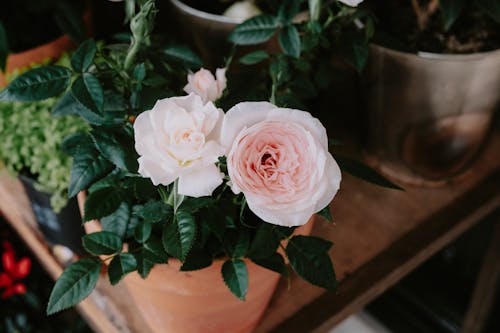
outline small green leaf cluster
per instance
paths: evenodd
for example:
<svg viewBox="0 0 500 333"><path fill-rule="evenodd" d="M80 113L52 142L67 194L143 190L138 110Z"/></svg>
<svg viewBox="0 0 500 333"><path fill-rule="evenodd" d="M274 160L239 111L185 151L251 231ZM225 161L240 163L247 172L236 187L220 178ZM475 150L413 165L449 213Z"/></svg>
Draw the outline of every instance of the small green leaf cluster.
<svg viewBox="0 0 500 333"><path fill-rule="evenodd" d="M476 0L472 1L460 0L439 0L439 5L443 20L443 23L446 31L450 30L458 19L465 11L473 9L474 7L477 8L487 16L500 25L500 3L496 0Z"/></svg>
<svg viewBox="0 0 500 333"><path fill-rule="evenodd" d="M88 127L85 122L75 116L51 117L51 110L56 102L55 98L49 100L25 103L13 102L0 102L0 129L2 139L0 143L0 161L11 171L17 173L27 173L37 178L38 188L51 194L51 203L54 210L58 211L64 207L67 202L69 182L69 173L71 169L71 159L60 150L63 140L67 135L79 131L85 131ZM62 65L69 63L68 57L64 57L57 62Z"/></svg>

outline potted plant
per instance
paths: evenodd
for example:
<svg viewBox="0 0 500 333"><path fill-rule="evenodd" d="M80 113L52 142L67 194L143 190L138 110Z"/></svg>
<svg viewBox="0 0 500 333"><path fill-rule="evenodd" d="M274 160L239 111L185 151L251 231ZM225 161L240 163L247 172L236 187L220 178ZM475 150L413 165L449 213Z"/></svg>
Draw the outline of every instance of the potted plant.
<svg viewBox="0 0 500 333"><path fill-rule="evenodd" d="M477 153L488 132L493 114L500 102L500 96L497 88L500 84L500 13L498 2L485 0L463 1L434 0L430 1L390 1L382 3L371 3L378 20L377 32L371 50L370 62L364 77L369 126L368 133L369 151L377 156L382 170L406 182L420 184L438 184L463 171ZM391 15L397 11L399 15Z"/></svg>
<svg viewBox="0 0 500 333"><path fill-rule="evenodd" d="M39 224L40 230L52 245L64 245L76 253L83 254L80 239L83 229L74 223L78 220L78 209L75 199L68 202L67 195L69 183L69 172L71 168L71 160L59 149L64 138L71 133L88 128L84 122L73 116L53 117L51 111L56 103L56 99L28 103L10 102L0 102L0 130L2 134L2 139L0 143L0 161L10 172L18 174L31 201L32 207ZM61 64L69 63L69 57L64 57L57 63Z"/></svg>
<svg viewBox="0 0 500 333"><path fill-rule="evenodd" d="M33 0L21 1L9 0L3 2L0 14L0 87L4 87L7 81L4 75L10 73L16 69L27 67L33 63L39 63L47 59L58 59L66 51L75 45L72 41L78 42L84 39L87 35L83 18L84 2L63 0L51 1L41 1Z"/></svg>
<svg viewBox="0 0 500 333"><path fill-rule="evenodd" d="M329 152L326 131L320 121L307 112L287 108L277 97L278 89L289 90L288 68L276 68L270 71L271 84L264 99L230 104L230 96L241 95L236 86L226 80L226 72L231 71L231 60L214 74L200 67L199 60L191 50L171 44L162 45L150 35L154 26L155 4L150 0L142 3L130 22L131 44L104 45L89 40L80 45L71 60L71 68L48 66L27 72L12 82L0 95L3 100L40 100L62 95L57 112L78 114L91 125L91 132L75 132L64 141L63 149L74 157L68 195L84 197L83 219L90 233L83 237L83 245L90 255L69 266L56 283L48 305L49 315L79 303L94 289L102 268L106 268L112 285L124 280L132 297L154 331L197 332L249 332L256 326L271 297L280 275L289 276L288 262L296 273L311 283L330 290L336 287L334 270L328 253L332 244L327 240L311 236L311 216L317 213L331 221L329 205L339 187L341 175L336 161ZM335 157L346 169L383 186L397 187L354 161ZM285 8L281 11L291 18L295 13L295 8ZM245 35L254 40L263 32L255 31L255 36Z"/></svg>

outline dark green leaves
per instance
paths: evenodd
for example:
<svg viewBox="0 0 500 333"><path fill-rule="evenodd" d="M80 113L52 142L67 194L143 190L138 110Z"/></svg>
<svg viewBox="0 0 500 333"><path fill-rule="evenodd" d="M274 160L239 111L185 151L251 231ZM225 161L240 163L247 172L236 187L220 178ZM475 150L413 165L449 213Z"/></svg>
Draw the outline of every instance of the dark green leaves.
<svg viewBox="0 0 500 333"><path fill-rule="evenodd" d="M1 21L0 22L0 71L5 71L7 58L9 52L7 36L5 32L5 30Z"/></svg>
<svg viewBox="0 0 500 333"><path fill-rule="evenodd" d="M142 206L142 208L135 213L138 217L142 218L145 222L152 223L156 223L162 221L166 221L171 219L173 215L173 208L169 205L168 205L161 201L151 201Z"/></svg>
<svg viewBox="0 0 500 333"><path fill-rule="evenodd" d="M110 255L121 251L122 247L122 242L121 238L117 235L111 232L105 231L88 234L82 237L83 248L84 247L86 251L93 255Z"/></svg>
<svg viewBox="0 0 500 333"><path fill-rule="evenodd" d="M96 45L94 40L90 39L82 43L78 48L73 55L71 59L71 64L73 68L76 72L80 72L80 73L85 71L89 68L93 61L96 53Z"/></svg>
<svg viewBox="0 0 500 333"><path fill-rule="evenodd" d="M269 58L269 54L266 51L262 50L258 50L247 54L239 59L239 62L246 65L251 65L256 64L265 60Z"/></svg>
<svg viewBox="0 0 500 333"><path fill-rule="evenodd" d="M351 159L343 157L337 155L335 158L341 169L346 172L356 177L377 185L384 187L400 190L405 190L397 185L391 182L380 174L370 167L356 160Z"/></svg>
<svg viewBox="0 0 500 333"><path fill-rule="evenodd" d="M248 273L246 265L244 261L240 259L232 259L225 262L222 267L222 275L225 283L232 293L237 297L242 300L244 300L248 290Z"/></svg>
<svg viewBox="0 0 500 333"><path fill-rule="evenodd" d="M37 101L42 100L59 95L66 90L70 82L71 74L71 70L61 66L46 66L31 70L21 75L11 82L1 95L1 100L18 101L28 102L29 101Z"/></svg>
<svg viewBox="0 0 500 333"><path fill-rule="evenodd" d="M240 45L250 45L262 43L270 39L274 34L276 30L279 26L279 22L277 18L267 15L261 15L249 19L237 26L236 26L229 36L229 40L235 44Z"/></svg>
<svg viewBox="0 0 500 333"><path fill-rule="evenodd" d="M197 227L195 219L190 213L181 210L176 213L174 222L165 225L162 239L165 250L171 255L182 261L184 261L194 242L196 235Z"/></svg>
<svg viewBox="0 0 500 333"><path fill-rule="evenodd" d="M499 24L500 24L500 2L497 0L476 0L475 3L484 13L490 16L493 20Z"/></svg>
<svg viewBox="0 0 500 333"><path fill-rule="evenodd" d="M444 21L445 30L449 30L454 23L460 15L464 8L467 1L465 0L439 0L439 4L441 13Z"/></svg>
<svg viewBox="0 0 500 333"><path fill-rule="evenodd" d="M166 264L168 259L167 253L165 251L161 243L158 239L151 237L147 242L143 244L135 255L137 263L137 269L142 278L146 278L152 268L155 264Z"/></svg>
<svg viewBox="0 0 500 333"><path fill-rule="evenodd" d="M47 309L47 314L50 315L73 306L77 304L90 294L95 287L98 280L102 264L100 260L96 259L86 258L87 259L82 259L75 263L69 265L64 271L57 281L51 293Z"/></svg>
<svg viewBox="0 0 500 333"><path fill-rule="evenodd" d="M286 54L295 58L298 58L300 55L301 47L301 43L298 31L296 27L291 25L285 27L280 31L279 36L279 41L280 45L284 52Z"/></svg>
<svg viewBox="0 0 500 333"><path fill-rule="evenodd" d="M286 253L292 267L297 274L307 281L313 284L333 291L336 287L336 278L328 251L333 243L316 237L306 236L293 236L286 247Z"/></svg>
<svg viewBox="0 0 500 333"><path fill-rule="evenodd" d="M294 18L295 18L299 11L300 7L300 0L289 0L285 1L282 1L281 5L278 12L278 19L284 24L290 24Z"/></svg>
<svg viewBox="0 0 500 333"><path fill-rule="evenodd" d="M280 240L278 236L274 232L275 227L271 224L267 223L261 223L256 232L253 240L251 244L249 252L249 256L252 260L257 259L270 257L276 251L279 246Z"/></svg>
<svg viewBox="0 0 500 333"><path fill-rule="evenodd" d="M191 68L198 68L202 67L203 63L199 56L195 53L189 48L185 46L171 46L164 49L164 53L168 58L184 63Z"/></svg>
<svg viewBox="0 0 500 333"><path fill-rule="evenodd" d="M316 213L321 216L325 219L330 222L333 222L333 218L331 214L329 205L325 207L320 211Z"/></svg>
<svg viewBox="0 0 500 333"><path fill-rule="evenodd" d="M121 204L124 198L124 193L120 191L115 188L104 188L93 191L89 194L85 202L84 213L84 221L89 221L94 219L98 219L102 217L107 216L116 211Z"/></svg>
<svg viewBox="0 0 500 333"><path fill-rule="evenodd" d="M369 55L369 50L368 43L365 38L365 36L358 33L347 33L342 36L341 46L339 50L343 59L349 64L355 68L359 73L362 72L367 62Z"/></svg>
<svg viewBox="0 0 500 333"><path fill-rule="evenodd" d="M113 258L110 263L108 269L108 274L111 285L116 285L125 275L136 270L137 266L137 262L135 258L132 254L128 253L121 253Z"/></svg>
<svg viewBox="0 0 500 333"><path fill-rule="evenodd" d="M104 94L101 86L97 78L92 74L84 72L82 76L77 78L73 84L71 88L71 92L74 98L85 107L92 111L97 112L102 112L103 108L104 100Z"/></svg>
<svg viewBox="0 0 500 333"><path fill-rule="evenodd" d="M152 229L152 224L145 222L141 222L136 226L135 231L135 238L139 243L143 243L147 241L151 235Z"/></svg>
<svg viewBox="0 0 500 333"><path fill-rule="evenodd" d="M74 41L78 42L82 41L85 37L86 32L85 27L83 20L83 14L74 3L65 1L58 1L54 14L54 20L58 26L61 31L69 35Z"/></svg>
<svg viewBox="0 0 500 333"><path fill-rule="evenodd" d="M252 261L256 264L285 276L288 276L288 271L284 259L282 255L278 253L274 253L272 256L264 258L252 258Z"/></svg>
<svg viewBox="0 0 500 333"><path fill-rule="evenodd" d="M97 153L94 149L79 149L77 154L74 155L73 164L70 177L69 193L69 197L73 197L79 192L89 187L94 182L103 177L111 171L113 167L106 159L99 155Z"/></svg>
<svg viewBox="0 0 500 333"><path fill-rule="evenodd" d="M131 137L117 131L113 132L107 129L99 129L91 131L91 135L98 150L103 156L119 168L123 170L128 170L134 172L138 171L137 155L134 149L134 142Z"/></svg>

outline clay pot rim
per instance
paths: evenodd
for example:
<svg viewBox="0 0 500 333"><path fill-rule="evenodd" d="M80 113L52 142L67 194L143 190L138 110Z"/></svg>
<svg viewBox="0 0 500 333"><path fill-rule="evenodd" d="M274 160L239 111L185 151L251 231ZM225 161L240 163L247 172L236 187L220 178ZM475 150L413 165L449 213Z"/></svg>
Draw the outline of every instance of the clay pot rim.
<svg viewBox="0 0 500 333"><path fill-rule="evenodd" d="M485 58L494 57L500 56L500 48L495 50L481 52L462 54L440 53L417 51L416 53L401 51L380 45L381 44L371 43L370 46L373 49L379 52L387 53L395 57L400 58L407 60L414 61L422 60L437 61L475 61L480 60Z"/></svg>

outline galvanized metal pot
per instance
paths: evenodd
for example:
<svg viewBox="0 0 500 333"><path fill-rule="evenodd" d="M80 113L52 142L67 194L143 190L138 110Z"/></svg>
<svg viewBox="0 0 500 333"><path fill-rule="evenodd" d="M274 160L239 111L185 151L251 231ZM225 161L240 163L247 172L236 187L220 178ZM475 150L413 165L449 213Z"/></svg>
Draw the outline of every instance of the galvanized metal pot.
<svg viewBox="0 0 500 333"><path fill-rule="evenodd" d="M372 44L370 59L363 78L368 124L367 147L370 154L376 157L381 171L402 181L422 185L443 183L466 168L479 150L488 133L493 115L500 105L500 50L467 55L453 55L424 53L414 54L400 52Z"/></svg>

